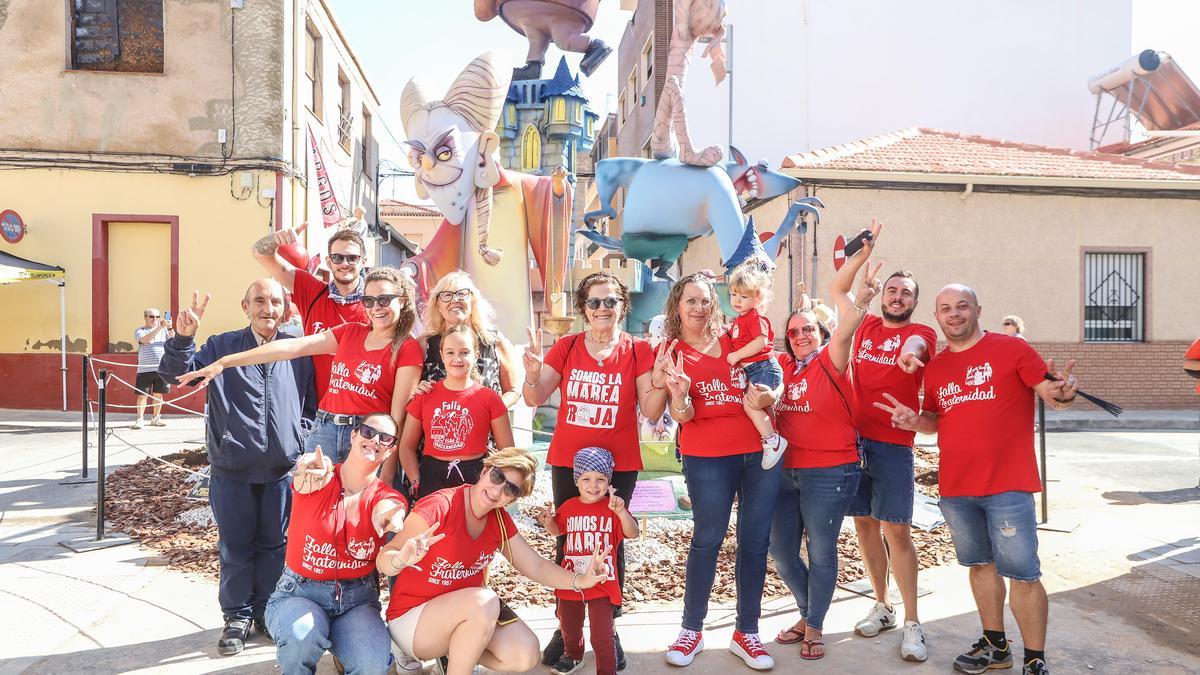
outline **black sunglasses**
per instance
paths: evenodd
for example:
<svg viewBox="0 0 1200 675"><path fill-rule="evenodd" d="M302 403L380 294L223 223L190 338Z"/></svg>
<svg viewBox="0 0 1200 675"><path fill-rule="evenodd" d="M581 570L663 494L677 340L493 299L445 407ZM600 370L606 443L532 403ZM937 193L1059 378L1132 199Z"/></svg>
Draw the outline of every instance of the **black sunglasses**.
<svg viewBox="0 0 1200 675"><path fill-rule="evenodd" d="M346 263L353 265L358 263L362 259L362 255L335 254L337 253L328 255L331 262L336 265L340 265Z"/></svg>
<svg viewBox="0 0 1200 675"><path fill-rule="evenodd" d="M464 300L472 295L472 291L469 289L460 289L456 291L443 291L438 293L437 296L440 301L448 303L454 300Z"/></svg>
<svg viewBox="0 0 1200 675"><path fill-rule="evenodd" d="M395 445L397 439L395 435L380 431L364 423L360 423L358 427L358 431L363 438L367 440L376 440L381 445L389 448Z"/></svg>
<svg viewBox="0 0 1200 675"><path fill-rule="evenodd" d="M508 480L503 471L499 467L491 466L489 473L489 477L492 483L496 485L502 485L504 493L512 499L518 499L522 493L522 488L514 483Z"/></svg>
<svg viewBox="0 0 1200 675"><path fill-rule="evenodd" d="M620 299L613 297L607 297L605 298L588 298L585 303L585 305L589 310L598 310L602 303L604 307L608 309L613 309L621 302Z"/></svg>
<svg viewBox="0 0 1200 675"><path fill-rule="evenodd" d="M369 309L374 307L378 303L381 307L389 305L397 298L402 296L396 294L383 294L376 296L362 296L361 301L364 307Z"/></svg>
<svg viewBox="0 0 1200 675"><path fill-rule="evenodd" d="M1017 325L1013 322L1009 321L1006 321L1002 322L1002 325L1007 326L1013 326Z"/></svg>

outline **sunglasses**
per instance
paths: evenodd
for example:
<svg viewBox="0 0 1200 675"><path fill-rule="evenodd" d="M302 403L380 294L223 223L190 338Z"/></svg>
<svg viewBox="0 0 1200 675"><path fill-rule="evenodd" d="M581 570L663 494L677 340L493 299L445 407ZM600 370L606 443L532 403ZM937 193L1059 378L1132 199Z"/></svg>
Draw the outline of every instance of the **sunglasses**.
<svg viewBox="0 0 1200 675"><path fill-rule="evenodd" d="M1007 326L1015 326L1015 323L1010 321L1004 321L1003 323L1002 321L1002 325Z"/></svg>
<svg viewBox="0 0 1200 675"><path fill-rule="evenodd" d="M145 318L159 318L160 316L161 315L155 314L144 314Z"/></svg>
<svg viewBox="0 0 1200 675"><path fill-rule="evenodd" d="M613 297L607 297L605 298L588 298L585 303L585 305L588 309L595 310L600 308L601 304L608 309L613 309L621 302L620 299Z"/></svg>
<svg viewBox="0 0 1200 675"><path fill-rule="evenodd" d="M802 333L810 335L815 335L818 331L818 326L810 324L805 326L802 328L791 328L786 331L786 337L790 339L794 339L800 336Z"/></svg>
<svg viewBox="0 0 1200 675"><path fill-rule="evenodd" d="M362 255L333 254L329 254L329 259L333 264L338 265L345 263L353 265L358 263L362 259Z"/></svg>
<svg viewBox="0 0 1200 675"><path fill-rule="evenodd" d="M361 301L365 308L370 309L374 307L377 303L382 307L389 305L396 299L401 296L397 294L384 294L376 296L362 296Z"/></svg>
<svg viewBox="0 0 1200 675"><path fill-rule="evenodd" d="M359 434L366 440L376 440L381 445L389 448L395 445L397 439L395 435L380 431L366 424L360 424L358 427Z"/></svg>
<svg viewBox="0 0 1200 675"><path fill-rule="evenodd" d="M504 493L513 500L518 499L522 493L522 488L507 479L503 471L499 467L491 466L488 475L491 482L495 485L502 485Z"/></svg>
<svg viewBox="0 0 1200 675"><path fill-rule="evenodd" d="M438 299L443 302L448 303L454 300L464 300L472 296L472 291L469 289L460 289L456 291L442 291L437 294Z"/></svg>

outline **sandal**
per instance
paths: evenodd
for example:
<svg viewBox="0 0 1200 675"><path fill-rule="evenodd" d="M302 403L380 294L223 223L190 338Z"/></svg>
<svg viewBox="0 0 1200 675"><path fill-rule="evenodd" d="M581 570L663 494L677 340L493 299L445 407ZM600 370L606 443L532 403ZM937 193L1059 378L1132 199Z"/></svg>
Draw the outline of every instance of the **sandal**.
<svg viewBox="0 0 1200 675"><path fill-rule="evenodd" d="M821 659L825 655L824 642L819 639L815 640L801 639L802 646L801 651L801 657L806 660L816 660ZM821 649L819 654L813 656L813 647L820 647Z"/></svg>
<svg viewBox="0 0 1200 675"><path fill-rule="evenodd" d="M802 621L798 628L795 626L784 629L776 636L775 640L776 644L786 645L799 643L803 641L806 628Z"/></svg>

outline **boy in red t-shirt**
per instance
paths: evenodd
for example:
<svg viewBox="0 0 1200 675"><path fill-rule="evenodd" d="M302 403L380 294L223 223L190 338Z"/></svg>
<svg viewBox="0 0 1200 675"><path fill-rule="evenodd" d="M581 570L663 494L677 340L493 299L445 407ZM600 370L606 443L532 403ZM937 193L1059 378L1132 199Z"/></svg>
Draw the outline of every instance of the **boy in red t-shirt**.
<svg viewBox="0 0 1200 675"><path fill-rule="evenodd" d="M739 314L727 330L734 349L726 357L731 366L741 365L750 388L756 385L772 391L779 387L783 378L782 369L773 355L774 334L769 321L757 309L769 302L772 289L772 279L770 273L760 260L752 259L740 265L730 274L728 286L731 306ZM766 410L754 408L746 398L743 403L745 412L761 435L763 453L761 464L763 469L771 469L783 456L787 443L776 431L771 414Z"/></svg>
<svg viewBox="0 0 1200 675"><path fill-rule="evenodd" d="M550 506L539 518L549 534L556 537L565 535L563 566L578 571L587 569L595 552L601 550L616 551L624 538L638 537L640 528L622 500L610 486L614 465L613 454L599 447L585 447L576 453L572 470L580 495L564 502L556 511ZM614 573L615 565L610 555L608 580L581 592L558 590L558 614L565 653L552 668L552 673L565 674L579 670L583 664L583 627L585 611L590 618L590 639L596 658L596 675L616 675L616 657L612 607L622 604L621 591Z"/></svg>

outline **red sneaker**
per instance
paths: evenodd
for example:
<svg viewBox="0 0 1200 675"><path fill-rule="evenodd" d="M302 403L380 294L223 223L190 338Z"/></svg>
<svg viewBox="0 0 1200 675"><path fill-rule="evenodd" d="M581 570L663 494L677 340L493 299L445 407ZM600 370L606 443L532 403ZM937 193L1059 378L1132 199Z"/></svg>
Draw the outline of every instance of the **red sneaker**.
<svg viewBox="0 0 1200 675"><path fill-rule="evenodd" d="M730 651L744 661L748 667L757 670L768 670L773 668L775 664L773 659L766 650L759 638L758 633L743 633L735 630L729 647Z"/></svg>
<svg viewBox="0 0 1200 675"><path fill-rule="evenodd" d="M669 648L666 654L666 659L669 664L677 666L686 666L691 664L697 653L703 649L704 645L702 633L682 628L676 640Z"/></svg>

